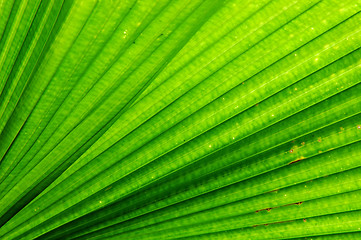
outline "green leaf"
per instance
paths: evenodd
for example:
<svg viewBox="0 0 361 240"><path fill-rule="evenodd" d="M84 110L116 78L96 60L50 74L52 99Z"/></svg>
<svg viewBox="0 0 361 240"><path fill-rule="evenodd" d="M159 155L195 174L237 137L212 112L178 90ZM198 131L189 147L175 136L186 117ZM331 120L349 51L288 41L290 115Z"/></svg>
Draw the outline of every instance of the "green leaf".
<svg viewBox="0 0 361 240"><path fill-rule="evenodd" d="M360 196L361 92L361 0L313 0L205 0L124 0L0 1L0 239L278 239L301 238L338 239L359 238L361 205L357 201Z"/></svg>

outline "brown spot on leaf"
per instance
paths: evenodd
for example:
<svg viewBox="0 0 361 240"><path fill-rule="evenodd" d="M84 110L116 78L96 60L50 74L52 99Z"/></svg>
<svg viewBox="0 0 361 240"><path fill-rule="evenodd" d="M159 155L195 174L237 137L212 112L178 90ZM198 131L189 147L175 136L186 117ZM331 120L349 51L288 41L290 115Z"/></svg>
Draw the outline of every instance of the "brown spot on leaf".
<svg viewBox="0 0 361 240"><path fill-rule="evenodd" d="M293 222L293 220L289 220L285 221L281 221L272 223L270 224L279 224L286 223Z"/></svg>
<svg viewBox="0 0 361 240"><path fill-rule="evenodd" d="M302 155L301 157L293 161L288 164L289 165L293 164L302 160L305 159Z"/></svg>
<svg viewBox="0 0 361 240"><path fill-rule="evenodd" d="M267 193L272 193L273 192L277 193L279 190L280 189L275 189L270 191Z"/></svg>
<svg viewBox="0 0 361 240"><path fill-rule="evenodd" d="M270 212L272 208L263 208L265 209L260 209L255 212L257 213L261 211L266 211Z"/></svg>

